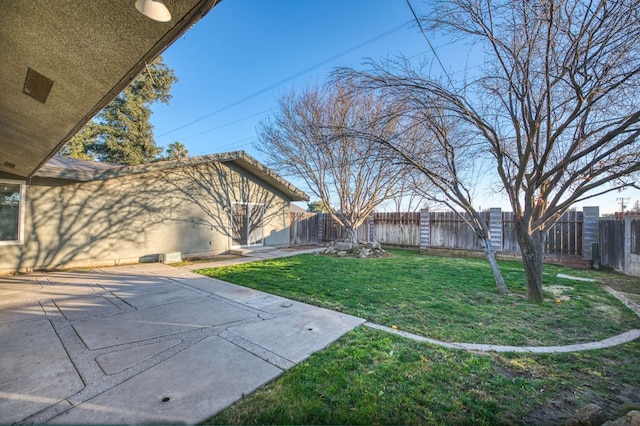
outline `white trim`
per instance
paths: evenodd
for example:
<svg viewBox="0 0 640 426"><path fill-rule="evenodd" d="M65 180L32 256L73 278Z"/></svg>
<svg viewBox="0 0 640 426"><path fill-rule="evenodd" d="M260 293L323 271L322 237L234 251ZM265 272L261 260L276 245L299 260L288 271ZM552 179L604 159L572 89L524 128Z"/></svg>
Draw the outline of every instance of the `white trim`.
<svg viewBox="0 0 640 426"><path fill-rule="evenodd" d="M0 179L0 184L6 183L9 184L16 184L20 185L19 194L18 226L18 240L0 240L0 246L7 245L20 245L24 243L24 232L25 212L26 190L26 181L18 180L4 179Z"/></svg>

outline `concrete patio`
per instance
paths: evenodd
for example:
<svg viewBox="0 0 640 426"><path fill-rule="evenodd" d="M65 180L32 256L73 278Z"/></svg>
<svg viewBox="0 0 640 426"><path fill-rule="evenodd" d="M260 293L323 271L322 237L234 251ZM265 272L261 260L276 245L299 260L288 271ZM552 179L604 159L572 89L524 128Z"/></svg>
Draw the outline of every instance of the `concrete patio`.
<svg viewBox="0 0 640 426"><path fill-rule="evenodd" d="M196 423L202 421L278 376L364 321L355 317L319 308L194 274L187 269L155 263L81 271L45 273L0 278L0 423Z"/></svg>

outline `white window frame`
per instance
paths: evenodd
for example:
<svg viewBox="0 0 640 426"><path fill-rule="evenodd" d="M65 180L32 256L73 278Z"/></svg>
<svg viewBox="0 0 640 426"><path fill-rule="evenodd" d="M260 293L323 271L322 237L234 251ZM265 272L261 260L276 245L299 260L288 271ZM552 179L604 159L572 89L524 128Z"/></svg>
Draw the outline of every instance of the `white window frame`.
<svg viewBox="0 0 640 426"><path fill-rule="evenodd" d="M26 181L19 180L5 179L0 179L0 184L16 184L20 185L19 196L18 221L18 240L0 240L0 246L9 245L20 245L24 243L24 227L25 215L26 185Z"/></svg>

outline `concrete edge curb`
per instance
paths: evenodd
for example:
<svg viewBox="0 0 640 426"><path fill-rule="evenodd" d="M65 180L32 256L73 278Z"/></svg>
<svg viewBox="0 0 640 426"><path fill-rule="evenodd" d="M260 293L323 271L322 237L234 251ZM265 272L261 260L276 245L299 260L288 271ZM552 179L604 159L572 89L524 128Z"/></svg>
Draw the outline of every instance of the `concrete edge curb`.
<svg viewBox="0 0 640 426"><path fill-rule="evenodd" d="M637 303L631 300L627 297L627 293L620 291L614 289L608 286L604 286L605 291L610 294L616 298L635 313L636 315L640 316L640 304Z"/></svg>
<svg viewBox="0 0 640 426"><path fill-rule="evenodd" d="M373 323L365 322L363 325L370 328L387 332L416 341L429 343L435 345L451 349L468 350L486 352L506 352L529 353L558 353L579 352L583 351L607 348L627 343L640 338L640 329L634 329L612 337L595 342L560 346L545 346L529 347L494 345L486 344L444 342Z"/></svg>

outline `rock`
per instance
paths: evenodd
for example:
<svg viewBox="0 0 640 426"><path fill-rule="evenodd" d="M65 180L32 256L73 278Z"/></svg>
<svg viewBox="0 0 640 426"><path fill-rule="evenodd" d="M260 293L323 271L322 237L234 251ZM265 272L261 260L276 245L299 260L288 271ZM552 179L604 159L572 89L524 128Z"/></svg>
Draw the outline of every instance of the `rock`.
<svg viewBox="0 0 640 426"><path fill-rule="evenodd" d="M335 250L340 251L347 251L352 249L353 248L353 244L348 242L336 242L333 247L334 247Z"/></svg>
<svg viewBox="0 0 640 426"><path fill-rule="evenodd" d="M615 420L609 421L603 424L602 426L640 426L640 411L636 410L631 410L625 415Z"/></svg>
<svg viewBox="0 0 640 426"><path fill-rule="evenodd" d="M380 244L376 242L361 242L355 245L349 242L344 241L340 242L333 242L327 245L325 249L320 253L327 255L334 255L340 257L345 257L347 256L359 258L384 257L390 256L390 254L381 248Z"/></svg>
<svg viewBox="0 0 640 426"><path fill-rule="evenodd" d="M600 426L605 420L602 408L596 404L588 404L579 410L570 418L565 422L565 426Z"/></svg>
<svg viewBox="0 0 640 426"><path fill-rule="evenodd" d="M619 418L624 416L631 411L640 411L640 403L637 403L627 402L623 404L622 404L620 408L619 409L618 414Z"/></svg>

